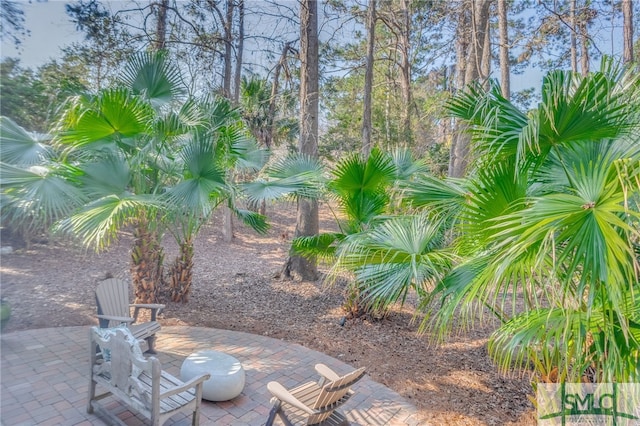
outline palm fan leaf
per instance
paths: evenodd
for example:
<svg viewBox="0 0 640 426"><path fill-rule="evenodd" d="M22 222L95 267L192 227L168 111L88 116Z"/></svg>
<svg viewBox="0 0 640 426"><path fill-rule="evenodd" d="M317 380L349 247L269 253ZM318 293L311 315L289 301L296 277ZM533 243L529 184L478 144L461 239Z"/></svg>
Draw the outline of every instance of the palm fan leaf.
<svg viewBox="0 0 640 426"><path fill-rule="evenodd" d="M141 135L150 134L153 112L150 106L139 98L132 95L127 89L117 88L103 90L97 97L89 99L89 103L82 103L77 106L78 110L74 116L68 115L66 125L61 136L61 142L75 148L91 147L98 148L116 143L123 148L133 149L130 139Z"/></svg>
<svg viewBox="0 0 640 426"><path fill-rule="evenodd" d="M367 193L376 193L381 191L384 186L391 183L395 173L395 167L389 156L385 155L381 150L374 149L368 159L364 160L359 154L353 154L340 161L336 166L333 172L334 178L331 184L331 189L338 194L343 194L350 198L361 196Z"/></svg>
<svg viewBox="0 0 640 426"><path fill-rule="evenodd" d="M358 154L353 154L338 162L333 172L334 177L328 185L329 189L337 198L339 204L346 216L347 223L352 232L360 231L361 226L383 212L389 203L389 190L394 180L396 173L395 167L390 157L375 148L366 160Z"/></svg>
<svg viewBox="0 0 640 426"><path fill-rule="evenodd" d="M144 195L139 196L131 195L121 197L114 195L109 195L87 204L74 214L58 223L56 229L61 232L78 236L86 246L92 246L98 251L108 247L117 237L117 231L124 226L135 222L140 213L161 207L157 199Z"/></svg>
<svg viewBox="0 0 640 426"><path fill-rule="evenodd" d="M410 181L418 175L428 172L428 167L425 161L421 159L419 160L414 159L410 149L406 148L396 148L391 151L390 156L396 173L395 178L396 181Z"/></svg>
<svg viewBox="0 0 640 426"><path fill-rule="evenodd" d="M544 77L542 91L542 101L523 131L519 144L519 153L524 159L528 152L548 153L552 146L563 145L606 139L615 139L638 130L640 78L629 71L621 75L614 70L604 61L601 71L582 76L566 71L554 71Z"/></svg>
<svg viewBox="0 0 640 426"><path fill-rule="evenodd" d="M311 198L317 198L321 193L325 183L322 165L318 160L305 155L297 154L292 154L285 157L276 158L263 170L264 179L258 179L242 185L243 191L248 197L250 201L255 203L264 200L272 200L286 196L297 196Z"/></svg>
<svg viewBox="0 0 640 426"><path fill-rule="evenodd" d="M51 140L51 136L42 134L37 134L28 132L8 117L0 117L0 152L2 152L2 161L6 163L21 166L28 166L40 164L52 157L54 153L51 147L44 143Z"/></svg>
<svg viewBox="0 0 640 426"><path fill-rule="evenodd" d="M344 239L346 235L339 233L323 233L312 236L304 236L295 238L292 242L292 253L309 258L316 257L329 261L335 260L337 247Z"/></svg>
<svg viewBox="0 0 640 426"><path fill-rule="evenodd" d="M147 100L157 109L170 104L181 98L186 93L184 84L178 68L171 62L166 59L166 53L162 52L141 52L131 57L131 58L125 66L123 73L120 78L123 84L129 88L135 95L140 96Z"/></svg>
<svg viewBox="0 0 640 426"><path fill-rule="evenodd" d="M91 199L96 199L101 198L110 194L122 195L131 190L130 185L132 177L127 163L122 156L112 154L90 162L84 163L78 167L81 174L76 178L85 194Z"/></svg>
<svg viewBox="0 0 640 426"><path fill-rule="evenodd" d="M64 177L68 170L61 168L38 166L23 168L10 165L0 162L0 179L3 197L3 204L2 208L4 216L9 215L13 218L15 225L19 222L23 224L32 223L27 227L38 226L47 226L59 219L69 214L86 199L80 190Z"/></svg>
<svg viewBox="0 0 640 426"><path fill-rule="evenodd" d="M491 81L490 91L485 92L479 83L474 83L459 95L452 97L447 104L447 109L452 116L467 121L471 126L470 131L473 137L472 147L482 157L487 157L493 162L515 157L517 153L518 143L523 130L528 122L527 116L502 96L499 87L495 81Z"/></svg>
<svg viewBox="0 0 640 426"><path fill-rule="evenodd" d="M269 151L259 148L254 138L243 135L232 143L231 151L233 152L236 158L235 166L239 170L243 170L252 172L256 172L262 169L269 159Z"/></svg>
<svg viewBox="0 0 640 426"><path fill-rule="evenodd" d="M404 302L409 290L413 289L423 294L432 289L452 263L454 257L451 253L441 249L443 242L443 236L439 224L429 221L424 215L393 217L383 221L365 232L351 235L338 247L338 262L341 267L354 273L360 290L368 304L375 309L385 309L396 301Z"/></svg>
<svg viewBox="0 0 640 426"><path fill-rule="evenodd" d="M562 375L569 381L580 381L586 369L595 366L599 376L598 381L609 382L616 378L632 382L637 381L640 376L638 365L640 358L640 296L627 293L619 316L627 323L623 328L617 321L613 323L606 317L609 313L600 306L591 316L582 310L551 308L534 310L520 314L504 324L493 333L489 342L489 351L492 357L504 371L514 368L528 368L530 362L535 362L542 357L549 357L555 360L555 365L561 367ZM624 333L625 328L631 333Z"/></svg>
<svg viewBox="0 0 640 426"><path fill-rule="evenodd" d="M250 227L257 232L262 235L266 234L269 229L269 225L266 221L266 217L256 212L249 210L236 208L232 208L232 210L236 216L241 220L241 222Z"/></svg>
<svg viewBox="0 0 640 426"><path fill-rule="evenodd" d="M467 201L468 192L466 186L466 180L453 178L441 179L426 175L421 175L412 182L401 183L400 188L403 192L405 202L416 208L426 208L433 211L438 215L452 217L456 217Z"/></svg>
<svg viewBox="0 0 640 426"><path fill-rule="evenodd" d="M221 169L215 160L213 141L201 135L196 135L181 149L180 156L185 167L184 178L175 186L167 190L165 197L176 208L194 212L202 217L209 217L214 206L211 200L220 198L227 190L227 183L225 177L225 171Z"/></svg>
<svg viewBox="0 0 640 426"><path fill-rule="evenodd" d="M213 97L207 97L200 101L207 125L207 127L210 131L214 131L231 123L235 123L241 121L241 116L238 109L234 107L228 99L218 96Z"/></svg>

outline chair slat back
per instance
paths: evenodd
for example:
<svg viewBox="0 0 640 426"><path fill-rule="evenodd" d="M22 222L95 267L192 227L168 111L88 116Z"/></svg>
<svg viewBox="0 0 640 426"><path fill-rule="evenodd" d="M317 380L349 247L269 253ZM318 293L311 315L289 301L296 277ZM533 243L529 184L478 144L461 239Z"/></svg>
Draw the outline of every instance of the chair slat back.
<svg viewBox="0 0 640 426"><path fill-rule="evenodd" d="M333 381L328 382L324 384L314 403L310 408L315 409L321 409L336 403L346 395L350 391L350 387L364 376L365 368L362 367L341 377ZM330 416L333 410L319 415L315 415L309 420L311 424L322 421ZM334 408L339 408L337 407L342 404L336 404Z"/></svg>
<svg viewBox="0 0 640 426"><path fill-rule="evenodd" d="M129 287L127 282L117 279L112 278L101 282L96 289L96 299L98 310L98 314L123 317L130 317L129 302ZM107 326L112 327L117 325L116 321L111 323Z"/></svg>
<svg viewBox="0 0 640 426"><path fill-rule="evenodd" d="M128 328L122 326L113 328L101 328L93 326L90 331L91 339L100 349L103 355L104 362L100 363L96 362L92 367L92 372L109 378L110 385L129 397L147 404L150 399L149 392L138 378L145 372L149 377L153 377L154 364L160 364L156 358L145 358L140 348L138 340L132 335Z"/></svg>

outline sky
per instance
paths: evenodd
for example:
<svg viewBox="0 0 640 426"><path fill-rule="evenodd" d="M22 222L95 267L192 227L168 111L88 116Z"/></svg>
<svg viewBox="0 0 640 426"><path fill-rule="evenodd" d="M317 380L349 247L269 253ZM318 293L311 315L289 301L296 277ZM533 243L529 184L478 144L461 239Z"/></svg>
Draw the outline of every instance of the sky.
<svg viewBox="0 0 640 426"><path fill-rule="evenodd" d="M65 12L66 0L32 0L28 2L24 0L19 0L25 13L26 26L30 31L30 35L24 39L18 51L13 44L3 40L0 51L2 57L10 56L20 58L22 66L35 68L47 62L51 59L61 56L61 48L69 43L82 41L82 35L75 30L74 24L70 22ZM539 88L543 73L533 68L522 75L512 75L512 89L517 90L529 87ZM619 50L618 43L611 43L612 39L619 37L612 32L602 31L597 35L600 39L598 44L602 43L604 53L609 53L613 50ZM109 1L113 9L118 9L118 1ZM597 69L597 63L592 66Z"/></svg>
<svg viewBox="0 0 640 426"><path fill-rule="evenodd" d="M20 2L25 13L26 25L30 32L30 36L25 37L18 51L13 44L3 40L1 45L2 57L10 56L20 58L22 67L37 67L60 55L60 48L75 41L81 41L83 36L75 30L74 24L70 22L65 12L65 0L50 0L46 2L39 2L33 1L29 4L26 0Z"/></svg>

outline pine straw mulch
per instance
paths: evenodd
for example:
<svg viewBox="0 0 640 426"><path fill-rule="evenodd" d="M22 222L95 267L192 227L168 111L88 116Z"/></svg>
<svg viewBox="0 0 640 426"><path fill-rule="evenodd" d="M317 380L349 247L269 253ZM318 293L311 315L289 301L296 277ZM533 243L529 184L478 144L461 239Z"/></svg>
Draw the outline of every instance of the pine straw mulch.
<svg viewBox="0 0 640 426"><path fill-rule="evenodd" d="M433 345L427 336L417 336L412 306L396 307L387 318L380 320L363 317L340 323L345 314L341 307L345 295L339 286L327 288L318 282L287 281L276 278L284 262L295 226L295 205L278 204L267 209L272 227L267 236L259 236L241 226L237 226L233 243L224 243L217 218L201 232L195 243L195 260L193 285L190 301L185 304L168 303L160 322L166 325L190 325L242 331L290 341L332 356L354 366L366 366L370 377L396 391L419 408L426 425L535 425L534 409L528 397L533 391L527 378L501 376L488 357L486 343L492 326L488 324L449 339L444 345ZM12 304L12 318L4 332L44 327L94 324L95 303L94 290L99 281L109 275L128 280L129 249L132 235L124 231L119 241L106 252L99 254L89 253L68 243L43 241L28 248L14 248L14 252L2 256L0 275L3 297ZM321 230L332 230L333 222L327 208L321 208ZM166 259L172 259L178 251L172 241L166 241ZM8 246L12 242L4 238L1 245Z"/></svg>

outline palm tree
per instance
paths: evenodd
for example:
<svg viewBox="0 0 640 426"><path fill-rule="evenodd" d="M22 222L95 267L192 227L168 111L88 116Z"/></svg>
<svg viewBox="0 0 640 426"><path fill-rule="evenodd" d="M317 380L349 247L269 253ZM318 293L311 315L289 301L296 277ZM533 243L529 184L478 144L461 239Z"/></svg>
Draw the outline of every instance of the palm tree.
<svg viewBox="0 0 640 426"><path fill-rule="evenodd" d="M171 299L176 302L186 302L190 291L193 260L193 241L200 228L210 217L215 207L224 203L244 222L260 233L266 232L267 226L264 216L248 210L238 208L234 200L239 195L240 187L236 185L235 176L241 171L246 170L254 172L262 168L267 159L266 151L258 149L254 139L248 136L238 111L233 109L226 98L217 97L201 103L201 110L205 116L205 125L195 129L185 140L175 161L180 180L176 185L168 189L164 197L170 207L163 221L181 249L169 270L169 287Z"/></svg>
<svg viewBox="0 0 640 426"><path fill-rule="evenodd" d="M254 77L249 78L243 77L240 89L240 111L249 129L259 144L268 149L272 149L273 145L283 140L293 141L298 131L298 125L297 120L291 118L295 113L295 99L289 92L279 93L274 93L273 86L265 79Z"/></svg>
<svg viewBox="0 0 640 426"><path fill-rule="evenodd" d="M132 224L134 240L131 269L137 303L153 303L157 301L163 279L164 252L160 243L164 230L158 218L164 207L159 196L164 191L172 172L170 153L177 145L179 138L198 117L173 113L171 106L182 100L185 92L179 73L161 54L146 53L134 57L126 67L119 86L102 90L95 95L78 96L64 115L55 131L60 145L67 151L70 161L77 162L79 172L78 181L91 200L59 225L60 229L79 235L85 243L101 248L107 245L119 229L126 225ZM193 109L186 111L195 115Z"/></svg>
<svg viewBox="0 0 640 426"><path fill-rule="evenodd" d="M450 268L456 258L452 251L446 249L441 224L423 214L382 217L371 223L368 229L346 237L337 249L337 258L334 268L351 272L355 278L353 283L354 293L358 295L357 302L369 313L380 313L384 315L395 302L404 303L410 290L414 291L420 300L427 296Z"/></svg>
<svg viewBox="0 0 640 426"><path fill-rule="evenodd" d="M214 206L226 200L233 204L237 192L226 173L230 167L264 162L265 158L248 139L237 114L233 112L227 102L195 99L184 95L181 77L161 53L137 55L127 67L119 86L74 98L53 133L56 149L61 153L59 162L48 167L49 172L83 195L67 210L56 211L57 229L69 232L99 250L108 246L122 227L132 225L134 237L131 269L136 298L139 303L152 303L157 300L164 278L164 252L160 242L165 231L170 230L182 250L170 269L172 299L186 301L191 283L193 239L201 225L209 218ZM32 195L38 211L50 211L55 194L26 193L24 179L34 179L34 174L23 167L3 165L3 196ZM256 228L264 230L266 225L262 217L236 209L239 215ZM5 171L13 172L16 177L5 181Z"/></svg>
<svg viewBox="0 0 640 426"><path fill-rule="evenodd" d="M503 97L495 84L487 93L477 86L450 101L451 114L470 123L476 168L467 179L451 181L424 180L406 191L414 206L427 207L431 212L448 216L462 261L444 278L424 304L431 314L422 326L435 326L442 336L461 315L465 324L487 308L501 323L490 338L489 352L502 369L534 367L540 381L637 381L640 377L640 263L636 249L640 236L640 76L621 71L605 60L600 71L584 76L556 70L544 78L541 102L537 109L526 115Z"/></svg>
<svg viewBox="0 0 640 426"><path fill-rule="evenodd" d="M393 217L393 212L400 207L391 201L400 197L396 189L427 169L424 163L414 160L407 149L397 149L387 154L375 148L366 160L361 154L352 154L338 162L332 172L332 178L327 184L326 194L339 209L334 215L340 232L332 233L323 233L316 236L296 238L293 242L293 250L305 256L320 256L333 265L327 278L331 283L345 271L354 277L347 291L345 307L352 317L364 314L385 315L390 305L398 301L404 301L410 288L420 293L445 270L451 262L451 256L439 250L442 246L442 235L435 222L422 222L425 218L419 215L412 217Z"/></svg>

